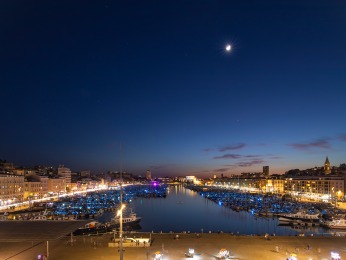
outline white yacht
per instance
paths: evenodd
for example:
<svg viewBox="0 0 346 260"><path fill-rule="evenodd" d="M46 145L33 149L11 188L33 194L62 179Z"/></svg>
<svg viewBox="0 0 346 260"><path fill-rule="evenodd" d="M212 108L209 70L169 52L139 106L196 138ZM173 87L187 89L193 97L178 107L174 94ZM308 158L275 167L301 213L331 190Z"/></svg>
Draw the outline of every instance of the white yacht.
<svg viewBox="0 0 346 260"><path fill-rule="evenodd" d="M342 229L346 230L346 220L344 219L333 219L335 220L326 222L326 224L329 228L334 229Z"/></svg>
<svg viewBox="0 0 346 260"><path fill-rule="evenodd" d="M320 220L320 215L319 213L311 214L301 211L295 213L279 214L278 216L279 222L285 222L289 223L297 221L308 222L319 222Z"/></svg>
<svg viewBox="0 0 346 260"><path fill-rule="evenodd" d="M131 213L128 217L124 217L122 218L122 222L123 226L129 226L138 224L141 220L141 217L136 217L138 216L134 213ZM119 226L120 222L120 218L118 217L114 218L113 218L111 222L111 225Z"/></svg>

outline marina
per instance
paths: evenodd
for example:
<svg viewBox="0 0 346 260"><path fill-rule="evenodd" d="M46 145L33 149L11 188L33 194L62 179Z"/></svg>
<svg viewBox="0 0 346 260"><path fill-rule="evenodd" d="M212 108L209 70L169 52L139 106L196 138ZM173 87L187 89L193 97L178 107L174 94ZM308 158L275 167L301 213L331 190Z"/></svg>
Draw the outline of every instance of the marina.
<svg viewBox="0 0 346 260"><path fill-rule="evenodd" d="M306 210L304 214L312 215L312 204L289 201L280 201L277 196L268 196L211 188L209 192L202 188L202 192L180 185L160 186L152 187L147 185L133 186L124 187L123 193L125 203L123 223L124 227L123 239L124 259L154 259L159 255L165 259L184 259L198 256L202 259L216 259L225 253L229 258L266 259L286 259L287 254L291 256L298 255L300 260L312 258L321 259L329 257L332 250L342 255L345 236L343 229L334 229L335 220L325 221L326 225L317 225L321 222L299 220L293 211L297 209ZM49 255L49 259L71 259L80 258L89 259L119 257L119 235L117 214L119 191L92 192L83 197L90 207L85 207L79 196L54 202L50 210L38 211L37 217L29 221L13 220L0 221L1 231L0 247L6 259L37 259L37 255ZM88 211L97 209L100 213L89 219L65 219L59 220L42 218L55 212L62 204L69 205L66 209L75 208L75 204ZM271 214L255 214L260 207L262 213L270 208L263 205L272 205L279 211ZM330 208L314 204L314 209L318 208L320 213L333 214ZM286 225L281 224L280 218L290 216L295 220ZM221 203L232 200L244 201L243 205L238 203L235 209L231 204ZM333 216L342 216L342 211L335 211ZM103 202L111 201L112 208ZM96 206L94 209L89 201L94 201ZM318 214L318 219L322 221L322 214ZM251 243L252 250L246 250ZM304 211L299 211L300 218ZM12 230L21 231L13 234ZM139 193L145 195L135 196Z"/></svg>
<svg viewBox="0 0 346 260"><path fill-rule="evenodd" d="M261 235L265 234L286 235L329 235L334 232L332 226L328 224L337 217L342 220L344 212L326 203L312 203L288 200L277 195L257 194L222 189L215 187L208 187L173 185L130 185L123 188L123 198L125 206L123 222L124 230L129 231L174 233L225 233L245 235ZM50 202L42 205L46 210L15 212L1 216L2 219L11 220L26 220L35 221L52 220L56 221L89 220L89 226L83 225L78 229L74 231L74 235L97 234L111 232L120 227L116 215L119 204L120 190L114 189L62 198L58 201Z"/></svg>

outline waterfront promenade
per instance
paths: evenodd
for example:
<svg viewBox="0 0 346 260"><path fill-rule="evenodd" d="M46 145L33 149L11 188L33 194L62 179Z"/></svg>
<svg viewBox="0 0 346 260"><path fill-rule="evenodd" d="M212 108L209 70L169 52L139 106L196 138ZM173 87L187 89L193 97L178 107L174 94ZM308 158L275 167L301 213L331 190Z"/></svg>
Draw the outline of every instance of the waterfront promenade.
<svg viewBox="0 0 346 260"><path fill-rule="evenodd" d="M229 250L233 259L243 259L254 260L258 259L265 260L286 260L288 253L297 253L299 260L319 259L324 260L330 259L330 253L333 249L341 254L341 259L345 259L346 255L344 251L346 239L345 237L274 237L269 240L256 236L233 236L229 234L201 234L199 238L194 234L179 234L179 239L174 239L175 234L152 234L152 243L150 247L138 246L140 247L128 247L124 248L124 260L138 260L153 259L156 251L161 251L164 255L163 259L170 260L175 260L186 259L185 254L189 248L194 248L196 253L195 259L217 259L218 253L221 248ZM111 259L119 259L118 248L107 248L107 241L109 237L106 236L102 238L95 238L98 242L96 249L90 239L84 241L80 238L76 240L76 244L72 246L65 246L61 244L52 251L50 259L58 260L59 259L98 259L102 260ZM309 244L311 249L306 249ZM276 251L278 246L279 252Z"/></svg>
<svg viewBox="0 0 346 260"><path fill-rule="evenodd" d="M184 255L188 248L194 248L196 253L195 259L217 259L218 252L222 248L229 250L233 259L246 259L250 260L261 259L266 260L280 259L285 260L289 253L297 253L299 260L307 260L311 259L316 260L325 260L330 259L330 252L333 251L340 253L342 259L346 259L346 237L330 236L326 237L318 236L272 236L267 240L262 236L240 236L223 233L184 234L180 232L178 240L175 238L177 234L144 233L125 233L124 236L129 237L151 237L152 241L150 246L142 244L138 245L132 243L130 247L124 247L124 260L140 260L153 259L155 252L159 251L163 252L165 260L175 260L186 259ZM39 254L47 255L47 240L48 242L48 260L68 260L72 259L97 260L119 259L119 255L118 248L108 246L115 234L108 234L100 236L89 236L79 237L61 236L62 232L69 232L69 229L75 228L76 223L70 224L59 224L52 222L48 222L51 226L48 231L48 227L39 222L27 222L22 225L26 225L27 237L22 232L12 236L10 242L6 239L4 231L1 229L0 250L0 259L23 260L36 260ZM55 230L56 235L54 238L51 231L48 237L46 234L51 229ZM11 233L11 229L6 232ZM30 230L35 231L30 234Z"/></svg>

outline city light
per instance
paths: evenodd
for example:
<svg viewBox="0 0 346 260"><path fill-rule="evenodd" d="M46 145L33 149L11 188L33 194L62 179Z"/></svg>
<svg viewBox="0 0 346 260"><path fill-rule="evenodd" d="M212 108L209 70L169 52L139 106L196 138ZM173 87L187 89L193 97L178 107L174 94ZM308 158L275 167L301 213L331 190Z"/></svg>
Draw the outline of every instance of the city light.
<svg viewBox="0 0 346 260"><path fill-rule="evenodd" d="M122 204L121 207L117 212L117 216L121 216L119 215L121 214L123 210L126 206L125 204Z"/></svg>
<svg viewBox="0 0 346 260"><path fill-rule="evenodd" d="M223 248L221 250L220 248L219 255L220 259L226 259L230 256L229 251Z"/></svg>
<svg viewBox="0 0 346 260"><path fill-rule="evenodd" d="M155 252L155 260L162 260L162 253L160 251L156 251L158 252Z"/></svg>
<svg viewBox="0 0 346 260"><path fill-rule="evenodd" d="M341 259L339 253L335 252L331 252L331 256L332 260L340 260Z"/></svg>

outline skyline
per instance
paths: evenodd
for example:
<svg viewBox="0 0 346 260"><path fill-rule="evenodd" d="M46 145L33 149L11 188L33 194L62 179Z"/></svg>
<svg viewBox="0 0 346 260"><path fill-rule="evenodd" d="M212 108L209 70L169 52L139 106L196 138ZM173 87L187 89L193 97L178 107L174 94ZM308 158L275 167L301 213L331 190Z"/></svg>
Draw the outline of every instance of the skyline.
<svg viewBox="0 0 346 260"><path fill-rule="evenodd" d="M57 1L29 3L14 1L1 4L1 58L0 83L3 88L0 158L24 166L44 165L55 166L62 164L74 171L88 170L99 172L122 170L142 175L149 168L153 176L186 175L206 177L221 173L226 175L261 171L264 165L270 166L270 173L281 173L294 168L304 169L322 166L327 155L333 167L346 162L345 152L346 144L345 74L346 64L346 3L334 1L304 1L266 1L249 5L241 1L200 1L130 2L108 1L101 3L80 3L76 1L65 4ZM230 51L224 50L229 43L232 47Z"/></svg>
<svg viewBox="0 0 346 260"><path fill-rule="evenodd" d="M61 167L70 169L72 173L73 172L90 171L89 169L85 169L80 171L74 171L66 166L61 164L57 166L53 165L44 165L40 164L28 166L26 165L19 165L14 162L11 162L6 160L2 158L0 158L0 160L6 163L10 163L13 164L14 168L18 168L31 169L38 167L50 168L54 169L55 168L57 169ZM225 171L224 171L220 169L220 171L214 171L212 174L216 176L219 175L225 177L231 177L235 175L233 173L229 176L224 174ZM304 169L298 169L298 170L302 171L317 168L325 168L325 164L321 165L316 165L312 167ZM120 172L120 170L108 170L105 172L90 172L93 174L101 174L115 172ZM144 176L146 175L148 170L152 171L150 170L152 169L148 169L144 171L146 172L140 172L136 174L139 176ZM331 168L336 167L344 167L345 163L343 163L339 165L330 165ZM165 176L161 175L163 176L153 176L153 178L162 177L179 177L177 176L171 176L173 175L167 176L169 175ZM264 174L264 168L268 166L270 171L270 167L267 165L263 165L263 171L260 170L262 169L258 169L257 172L263 172ZM294 168L289 169L284 173L297 169L297 168L292 167ZM123 173L127 173L134 174L131 172L127 172L126 170L122 170ZM244 172L246 171L240 173L256 173L255 171L251 172ZM207 178L211 178L213 176L204 176ZM326 161L328 159L329 162L329 157L326 157ZM245 165L241 167L245 167L248 165ZM278 173L273 173L276 174Z"/></svg>

